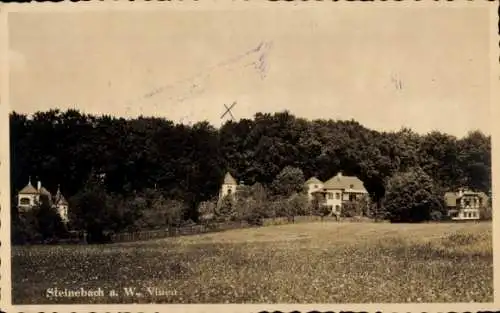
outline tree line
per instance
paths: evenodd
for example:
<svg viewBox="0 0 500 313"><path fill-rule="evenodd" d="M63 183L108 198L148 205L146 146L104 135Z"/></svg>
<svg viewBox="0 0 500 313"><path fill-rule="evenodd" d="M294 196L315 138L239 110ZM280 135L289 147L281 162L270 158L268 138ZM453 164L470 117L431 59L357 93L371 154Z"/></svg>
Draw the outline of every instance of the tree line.
<svg viewBox="0 0 500 313"><path fill-rule="evenodd" d="M491 188L491 138L479 131L472 131L462 138L436 131L420 135L405 127L398 131L384 132L369 129L354 120L309 120L297 117L287 111L275 113L257 113L253 118L227 122L218 129L204 121L188 126L163 118L142 116L130 119L109 116L85 114L76 110L50 110L43 112L37 112L31 116L14 112L10 114L11 191L13 200L20 189L26 185L29 177L41 180L46 188L54 192L59 184L62 192L72 203L79 199L79 203L90 202L80 209L81 215L90 210L98 210L109 202L108 195L118 205L106 215L107 223L115 222L115 229L121 229L133 223L138 217L120 210L132 195L139 195L143 202L137 206L151 207L153 203L175 201L176 219L198 221L200 203L216 198L224 175L228 171L247 185L260 184L265 188L273 189L273 182L285 167L299 168L306 178L315 176L324 181L340 171L347 175L354 175L363 180L373 203L382 208L388 186L395 175L412 171L428 176L435 190L442 192L463 186L488 193ZM89 195L101 190L101 195L93 200ZM82 222L80 226L93 227Z"/></svg>

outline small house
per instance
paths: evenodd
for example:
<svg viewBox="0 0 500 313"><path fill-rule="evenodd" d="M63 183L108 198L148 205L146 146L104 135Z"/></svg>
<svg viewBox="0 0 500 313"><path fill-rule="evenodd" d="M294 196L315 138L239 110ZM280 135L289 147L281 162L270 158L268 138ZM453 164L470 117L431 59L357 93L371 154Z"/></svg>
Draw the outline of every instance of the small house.
<svg viewBox="0 0 500 313"><path fill-rule="evenodd" d="M454 192L445 192L444 198L448 213L448 216L453 220L476 220L480 219L480 209L488 206L488 196L483 192L475 192L461 187L458 191Z"/></svg>
<svg viewBox="0 0 500 313"><path fill-rule="evenodd" d="M43 196L48 202L55 209L61 217L64 223L68 221L68 202L62 194L59 187L58 188L56 194L52 195L44 186L43 188L41 181L37 181L37 187L35 188L31 183L31 179L29 179L28 184L18 192L18 209L20 213L29 211L30 210L41 203Z"/></svg>

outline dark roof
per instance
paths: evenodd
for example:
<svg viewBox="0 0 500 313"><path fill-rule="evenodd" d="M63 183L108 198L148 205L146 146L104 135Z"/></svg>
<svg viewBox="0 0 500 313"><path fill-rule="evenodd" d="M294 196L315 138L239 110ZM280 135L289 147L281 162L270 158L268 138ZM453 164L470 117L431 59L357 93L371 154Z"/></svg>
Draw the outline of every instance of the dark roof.
<svg viewBox="0 0 500 313"><path fill-rule="evenodd" d="M361 190L366 191L366 188L364 187L364 183L358 178L354 176L345 176L339 173L337 175L331 178L327 181L324 184L324 189L340 189L349 190L347 189Z"/></svg>

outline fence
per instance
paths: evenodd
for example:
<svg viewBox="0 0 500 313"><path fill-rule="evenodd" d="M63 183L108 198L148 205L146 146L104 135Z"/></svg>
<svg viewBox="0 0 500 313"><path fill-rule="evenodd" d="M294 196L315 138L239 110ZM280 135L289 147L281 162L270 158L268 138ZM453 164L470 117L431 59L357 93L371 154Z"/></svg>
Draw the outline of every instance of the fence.
<svg viewBox="0 0 500 313"><path fill-rule="evenodd" d="M345 223L351 222L355 223L366 222L374 222L374 220L370 218L366 217L341 217L337 218L333 216L327 216L323 217L317 216L313 216L307 215L309 216L296 216L292 219L286 218L288 217L283 217L267 218L263 220L263 225L267 226L270 225L278 225L294 223L302 223L316 221L333 221Z"/></svg>
<svg viewBox="0 0 500 313"><path fill-rule="evenodd" d="M186 226L175 228L170 228L155 230L141 231L137 232L117 233L111 235L111 242L124 242L139 241L171 237L191 235L223 231L233 229L248 227L249 225L243 222L233 222L231 223L223 223L201 224Z"/></svg>
<svg viewBox="0 0 500 313"><path fill-rule="evenodd" d="M112 242L123 242L140 241L163 238L217 232L234 229L251 227L247 222L232 222L230 223L222 223L200 224L176 228L172 228L134 232L122 233L118 233L111 235ZM292 219L285 217L281 217L267 218L263 219L263 226L276 225L281 225L295 223L304 223L314 221L336 221L345 223L346 222L373 222L373 220L368 218L341 218L337 219L332 216L326 216L322 218L318 216L296 216Z"/></svg>

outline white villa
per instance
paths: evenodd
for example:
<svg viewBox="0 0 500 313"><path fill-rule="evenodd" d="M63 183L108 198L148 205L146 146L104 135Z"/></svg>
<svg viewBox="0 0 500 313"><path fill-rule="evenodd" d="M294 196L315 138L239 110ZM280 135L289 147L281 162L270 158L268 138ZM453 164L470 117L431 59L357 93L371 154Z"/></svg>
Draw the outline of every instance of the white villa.
<svg viewBox="0 0 500 313"><path fill-rule="evenodd" d="M319 200L321 204L330 207L333 214L338 214L341 212L343 203L350 201L358 200L369 195L362 181L358 178L354 176L345 176L340 172L325 182L321 181L315 177L312 177L305 182L309 199L311 202L315 197Z"/></svg>
<svg viewBox="0 0 500 313"><path fill-rule="evenodd" d="M475 192L464 188L460 188L457 192L446 192L444 196L445 202L448 210L448 214L452 220L476 220L480 219L480 208L488 206L488 202L489 198L485 193L481 192Z"/></svg>
<svg viewBox="0 0 500 313"><path fill-rule="evenodd" d="M42 196L46 196L49 202L49 204L55 208L61 217L62 221L66 223L68 222L68 203L67 201L60 191L59 186L55 195L52 195L45 187L44 188L39 180L37 183L37 189L31 183L31 178L27 185L19 191L18 196L18 208L20 213L28 211L40 203Z"/></svg>

